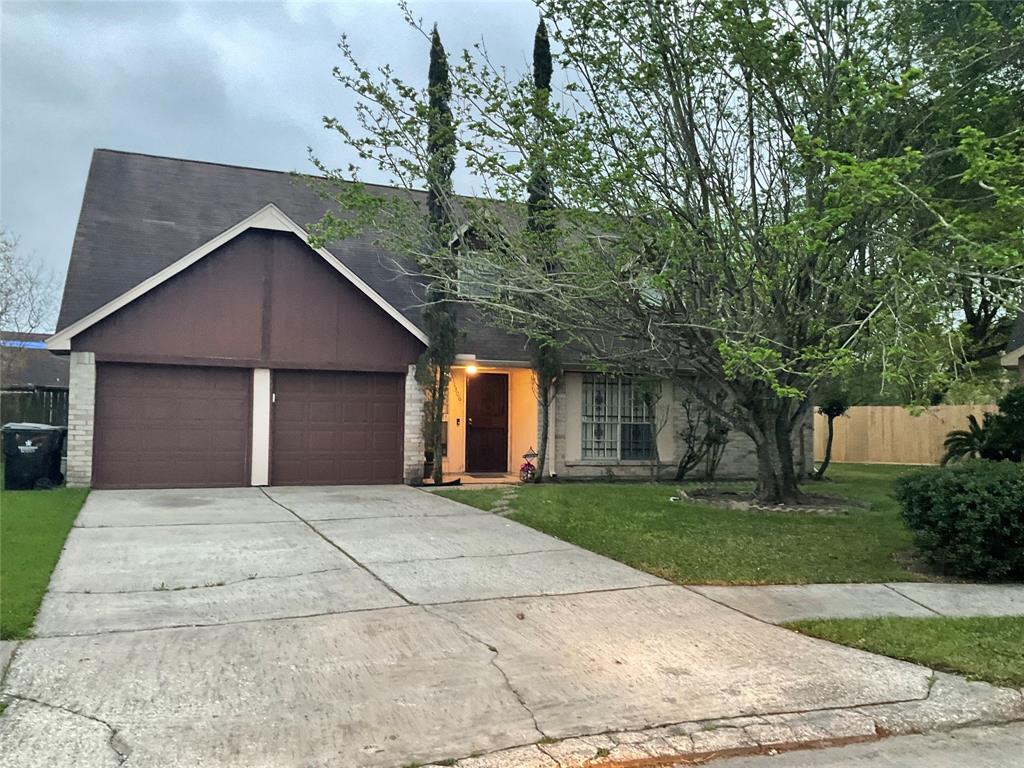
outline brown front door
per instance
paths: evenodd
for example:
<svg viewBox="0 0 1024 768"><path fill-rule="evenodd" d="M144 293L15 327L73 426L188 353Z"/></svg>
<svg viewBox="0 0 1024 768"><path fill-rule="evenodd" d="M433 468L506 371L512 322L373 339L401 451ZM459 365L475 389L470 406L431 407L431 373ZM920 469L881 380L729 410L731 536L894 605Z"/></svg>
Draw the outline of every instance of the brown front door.
<svg viewBox="0 0 1024 768"><path fill-rule="evenodd" d="M274 398L271 443L271 483L277 485L402 483L404 404L404 378L401 374L318 371L275 371L273 375Z"/></svg>
<svg viewBox="0 0 1024 768"><path fill-rule="evenodd" d="M97 488L150 488L240 486L249 484L249 460L251 405L251 369L100 363L97 367L94 448L93 485Z"/></svg>
<svg viewBox="0 0 1024 768"><path fill-rule="evenodd" d="M508 472L508 378L507 374L483 373L467 377L467 419L466 462L467 472Z"/></svg>

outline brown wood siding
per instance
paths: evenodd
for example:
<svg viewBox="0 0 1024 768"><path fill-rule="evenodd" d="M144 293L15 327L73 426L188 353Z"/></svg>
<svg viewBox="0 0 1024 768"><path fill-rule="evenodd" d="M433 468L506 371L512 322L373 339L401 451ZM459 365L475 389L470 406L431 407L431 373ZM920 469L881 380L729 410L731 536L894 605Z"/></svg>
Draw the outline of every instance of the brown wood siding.
<svg viewBox="0 0 1024 768"><path fill-rule="evenodd" d="M248 484L251 410L251 374L248 370L202 367L102 364L97 367L93 478L95 488L139 488L240 486Z"/></svg>
<svg viewBox="0 0 1024 768"><path fill-rule="evenodd" d="M277 485L401 483L402 477L404 403L404 378L399 374L292 371L275 371L274 379L275 402L273 406L271 449L271 483Z"/></svg>
<svg viewBox="0 0 1024 768"><path fill-rule="evenodd" d="M72 349L96 352L98 361L126 361L250 367L324 368L338 370L401 371L416 360L423 348L420 342L294 234L265 230L250 230L73 339Z"/></svg>

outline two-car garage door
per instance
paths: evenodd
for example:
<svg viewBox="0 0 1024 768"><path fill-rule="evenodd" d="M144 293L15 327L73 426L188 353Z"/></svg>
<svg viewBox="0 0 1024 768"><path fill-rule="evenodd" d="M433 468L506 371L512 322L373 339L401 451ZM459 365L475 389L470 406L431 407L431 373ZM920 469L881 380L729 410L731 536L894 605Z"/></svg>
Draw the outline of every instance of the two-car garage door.
<svg viewBox="0 0 1024 768"><path fill-rule="evenodd" d="M96 488L134 488L239 486L250 484L251 451L269 448L252 445L252 373L250 369L102 363L97 366L93 482ZM404 383L402 375L316 371L277 371L273 374L275 399L271 421L270 454L271 484L401 483L404 398Z"/></svg>

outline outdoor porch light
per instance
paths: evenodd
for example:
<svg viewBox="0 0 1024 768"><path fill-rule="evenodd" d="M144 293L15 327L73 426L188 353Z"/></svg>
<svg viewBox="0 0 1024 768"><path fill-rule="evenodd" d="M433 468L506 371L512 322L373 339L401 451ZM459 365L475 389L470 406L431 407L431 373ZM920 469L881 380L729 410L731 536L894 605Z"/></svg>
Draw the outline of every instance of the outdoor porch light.
<svg viewBox="0 0 1024 768"><path fill-rule="evenodd" d="M474 364L467 365L465 370L468 375L475 375L478 371L478 367Z"/></svg>

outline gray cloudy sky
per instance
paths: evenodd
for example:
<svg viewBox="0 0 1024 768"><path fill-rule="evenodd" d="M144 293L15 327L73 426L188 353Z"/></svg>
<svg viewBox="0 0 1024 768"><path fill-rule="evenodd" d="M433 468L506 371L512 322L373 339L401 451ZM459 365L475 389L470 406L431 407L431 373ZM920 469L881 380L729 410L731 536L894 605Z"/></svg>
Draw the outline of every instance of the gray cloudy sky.
<svg viewBox="0 0 1024 768"><path fill-rule="evenodd" d="M335 47L341 32L347 32L357 55L367 65L390 62L400 76L418 84L425 79L428 48L422 37L406 27L395 3L370 0L258 2L1 2L0 15L0 223L20 238L20 246L64 278L91 153L100 147L284 170L310 170L305 148L310 145L331 164L342 165L351 160L338 140L319 127L322 114L349 115L351 100L329 73L340 58ZM538 14L529 0L411 0L412 11L426 22L437 21L450 55L484 38L493 58L517 70L526 68Z"/></svg>

